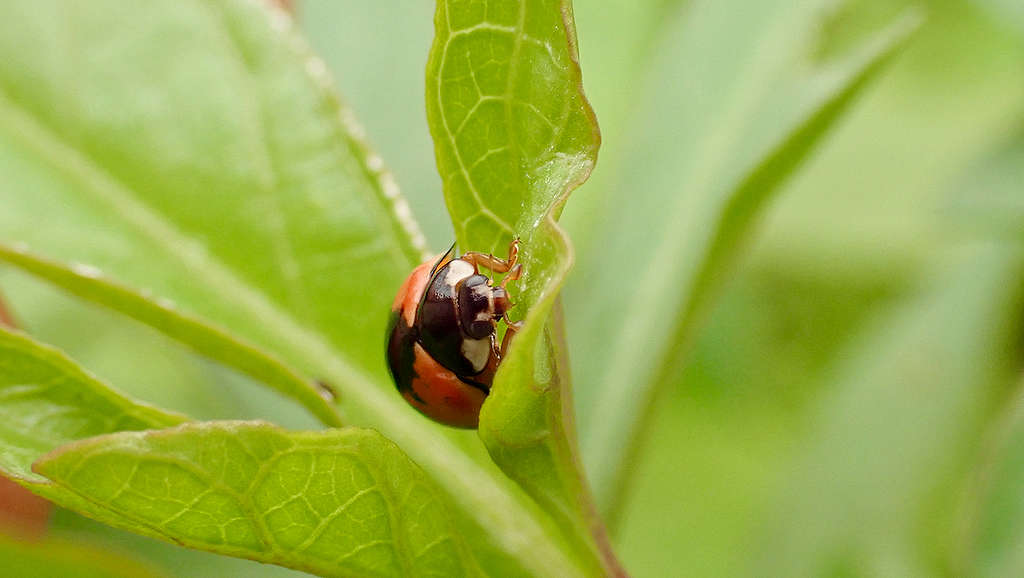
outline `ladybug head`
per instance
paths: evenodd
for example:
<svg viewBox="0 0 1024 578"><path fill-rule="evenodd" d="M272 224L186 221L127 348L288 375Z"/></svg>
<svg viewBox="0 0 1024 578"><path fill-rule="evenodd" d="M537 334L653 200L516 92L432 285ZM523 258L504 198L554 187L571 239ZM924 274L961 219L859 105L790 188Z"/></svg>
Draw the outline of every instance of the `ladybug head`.
<svg viewBox="0 0 1024 578"><path fill-rule="evenodd" d="M502 287L492 287L487 278L481 275L475 275L464 282L459 290L458 308L463 331L470 339L484 339L495 331L495 322L502 318L511 305L507 291Z"/></svg>

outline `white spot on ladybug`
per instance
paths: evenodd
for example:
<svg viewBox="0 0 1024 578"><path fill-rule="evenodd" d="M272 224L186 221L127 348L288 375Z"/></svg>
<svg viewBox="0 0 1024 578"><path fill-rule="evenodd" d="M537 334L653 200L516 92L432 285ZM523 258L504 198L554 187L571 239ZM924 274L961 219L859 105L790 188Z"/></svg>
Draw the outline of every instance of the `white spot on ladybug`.
<svg viewBox="0 0 1024 578"><path fill-rule="evenodd" d="M491 351L491 343L489 338L475 340L471 339L463 339L460 350L462 354L470 363L476 372L482 371L486 365L490 357Z"/></svg>
<svg viewBox="0 0 1024 578"><path fill-rule="evenodd" d="M449 286L454 288L459 282L474 274L476 269L469 262L458 259L452 261L449 265L443 282Z"/></svg>

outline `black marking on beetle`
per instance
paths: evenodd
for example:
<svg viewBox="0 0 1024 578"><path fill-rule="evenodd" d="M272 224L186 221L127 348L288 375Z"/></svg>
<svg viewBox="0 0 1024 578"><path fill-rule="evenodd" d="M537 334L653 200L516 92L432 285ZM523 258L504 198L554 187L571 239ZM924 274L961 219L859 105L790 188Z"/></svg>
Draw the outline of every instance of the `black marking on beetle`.
<svg viewBox="0 0 1024 578"><path fill-rule="evenodd" d="M482 392L486 395L489 395L490 390L490 386L473 380L467 377L457 375L456 377L462 382L467 385L476 389Z"/></svg>
<svg viewBox="0 0 1024 578"><path fill-rule="evenodd" d="M412 387L412 383L415 378L419 377L414 369L415 357L415 346L417 339L415 328L409 326L399 311L393 311L389 320L387 351L388 366L398 390L403 393L408 391L419 403L425 403L417 394Z"/></svg>
<svg viewBox="0 0 1024 578"><path fill-rule="evenodd" d="M493 334L495 330L495 324L491 313L493 301L489 296L493 290L489 284L488 278L482 275L477 274L471 276L463 281L458 289L458 308L460 325L466 336L474 340L482 339ZM486 313L485 319L480 319L480 313Z"/></svg>
<svg viewBox="0 0 1024 578"><path fill-rule="evenodd" d="M424 292L417 311L415 325L421 345L439 364L460 376L471 376L479 373L462 353L462 345L466 335L458 317L458 291L461 284L475 275L471 274L449 284L449 272L456 262L466 264L461 261L452 261L439 268L431 278Z"/></svg>

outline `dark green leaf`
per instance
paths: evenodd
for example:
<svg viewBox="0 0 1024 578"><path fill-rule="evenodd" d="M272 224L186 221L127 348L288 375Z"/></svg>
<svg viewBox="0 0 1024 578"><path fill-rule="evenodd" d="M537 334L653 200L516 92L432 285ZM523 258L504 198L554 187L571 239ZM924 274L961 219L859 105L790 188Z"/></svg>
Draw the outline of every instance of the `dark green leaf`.
<svg viewBox="0 0 1024 578"><path fill-rule="evenodd" d="M1021 332L1019 322L1024 306L1024 259L1016 249L987 247L968 251L956 266L939 271L921 292L865 332L849 349L838 356L834 383L830 384L810 427L809 441L796 467L757 566L759 575L802 576L844 571L862 575L929 576L944 573L958 537L951 529L964 479L975 459L982 432L994 405L1017 377Z"/></svg>

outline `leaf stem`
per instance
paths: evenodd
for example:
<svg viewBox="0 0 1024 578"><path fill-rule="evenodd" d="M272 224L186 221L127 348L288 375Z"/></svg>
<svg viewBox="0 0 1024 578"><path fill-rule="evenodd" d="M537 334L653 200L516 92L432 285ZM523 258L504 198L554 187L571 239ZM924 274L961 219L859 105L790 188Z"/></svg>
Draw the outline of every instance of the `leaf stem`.
<svg viewBox="0 0 1024 578"><path fill-rule="evenodd" d="M53 284L78 297L103 306L132 318L151 327L200 354L251 377L301 404L324 424L331 427L341 427L343 424L336 408L312 382L277 357L215 325L121 284L81 268L69 267L0 242L0 260Z"/></svg>

